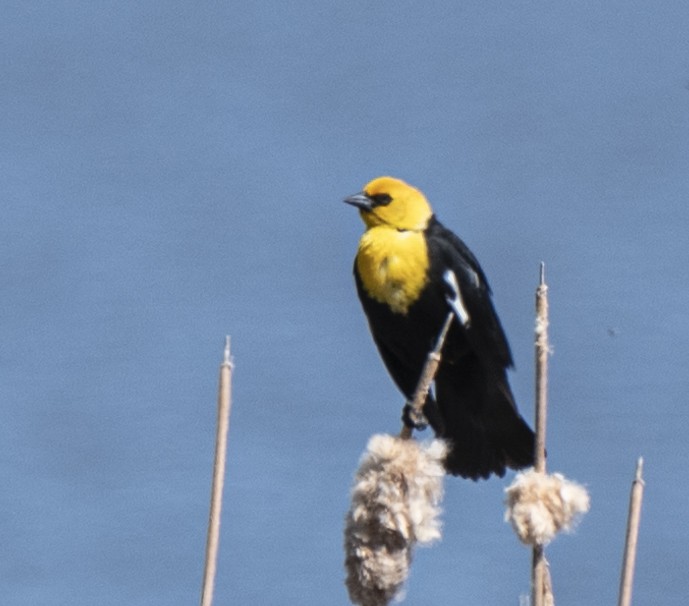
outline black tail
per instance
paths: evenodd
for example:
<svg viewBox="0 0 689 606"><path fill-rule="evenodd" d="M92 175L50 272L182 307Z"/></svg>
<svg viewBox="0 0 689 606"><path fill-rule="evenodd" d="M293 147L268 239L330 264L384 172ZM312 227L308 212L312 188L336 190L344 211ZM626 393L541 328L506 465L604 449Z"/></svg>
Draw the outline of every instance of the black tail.
<svg viewBox="0 0 689 606"><path fill-rule="evenodd" d="M506 467L518 469L534 464L534 433L517 411L504 371L499 377L489 377L476 357L470 355L465 357L457 364L441 364L436 380L436 403L429 398L425 412L437 435L450 442L450 449L445 464L448 473L472 479L487 478L493 473L503 477Z"/></svg>

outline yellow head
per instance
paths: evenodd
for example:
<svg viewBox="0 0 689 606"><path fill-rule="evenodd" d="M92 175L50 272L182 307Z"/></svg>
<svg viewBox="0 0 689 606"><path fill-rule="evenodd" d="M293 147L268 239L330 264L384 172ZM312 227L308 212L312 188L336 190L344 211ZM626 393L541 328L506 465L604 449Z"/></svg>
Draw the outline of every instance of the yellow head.
<svg viewBox="0 0 689 606"><path fill-rule="evenodd" d="M348 197L344 201L359 208L361 217L368 228L384 225L400 230L420 231L425 229L432 214L432 210L424 195L420 191L401 180L390 177L379 177L368 183L361 193Z"/></svg>

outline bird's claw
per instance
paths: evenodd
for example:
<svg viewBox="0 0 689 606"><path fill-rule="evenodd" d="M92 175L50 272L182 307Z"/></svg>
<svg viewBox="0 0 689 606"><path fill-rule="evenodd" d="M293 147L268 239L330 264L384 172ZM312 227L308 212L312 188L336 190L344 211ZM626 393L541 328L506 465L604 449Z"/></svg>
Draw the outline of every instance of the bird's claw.
<svg viewBox="0 0 689 606"><path fill-rule="evenodd" d="M418 411L408 403L404 407L402 417L403 422L407 427L421 431L427 428L428 424L428 420L422 412Z"/></svg>

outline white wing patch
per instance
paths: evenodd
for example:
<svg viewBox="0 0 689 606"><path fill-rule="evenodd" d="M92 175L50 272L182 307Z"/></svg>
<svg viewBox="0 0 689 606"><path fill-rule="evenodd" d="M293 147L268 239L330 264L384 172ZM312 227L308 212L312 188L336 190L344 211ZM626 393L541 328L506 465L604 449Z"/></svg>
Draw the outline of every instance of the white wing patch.
<svg viewBox="0 0 689 606"><path fill-rule="evenodd" d="M464 327L468 327L470 323L470 317L463 300L456 275L452 270L449 269L444 272L443 276L444 280L449 287L451 292L446 297L447 302L453 310L457 318Z"/></svg>

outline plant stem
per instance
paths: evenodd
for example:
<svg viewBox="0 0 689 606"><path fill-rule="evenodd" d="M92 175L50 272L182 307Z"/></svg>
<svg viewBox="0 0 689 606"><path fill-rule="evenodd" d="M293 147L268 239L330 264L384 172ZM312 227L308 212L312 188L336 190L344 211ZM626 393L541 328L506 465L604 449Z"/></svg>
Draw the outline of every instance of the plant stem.
<svg viewBox="0 0 689 606"><path fill-rule="evenodd" d="M222 500L226 461L227 443L231 405L231 390L232 364L230 354L230 336L226 340L223 362L220 367L216 440L209 520L205 559L204 575L201 600L201 606L211 606L213 599L219 542Z"/></svg>
<svg viewBox="0 0 689 606"><path fill-rule="evenodd" d="M441 351L443 346L454 316L454 312L450 311L447 316L443 326L440 332L433 350L429 352L419 380L416 387L413 399L411 404L413 415L419 418L423 418L423 407L431 385L435 377L441 358ZM412 435L412 428L404 425L400 433L400 437L404 439L410 439Z"/></svg>
<svg viewBox="0 0 689 606"><path fill-rule="evenodd" d="M536 343L535 347L536 361L536 429L535 462L535 470L542 473L546 471L545 445L546 441L547 397L547 381L549 348L548 337L548 299L547 294L548 288L545 282L545 265L541 262L539 286L536 291Z"/></svg>
<svg viewBox="0 0 689 606"><path fill-rule="evenodd" d="M632 484L628 517L625 546L621 579L620 585L619 606L630 606L631 602L632 594L640 517L644 488L644 481L642 477L643 462L643 458L639 458L637 464L635 478Z"/></svg>
<svg viewBox="0 0 689 606"><path fill-rule="evenodd" d="M536 409L535 416L536 436L535 440L534 467L535 471L544 474L546 470L545 446L546 440L547 394L547 380L549 347L548 340L548 301L547 294L548 288L545 282L545 265L542 261L540 268L540 275L539 284L536 291L536 339L535 343L536 371ZM545 606L546 593L552 598L551 590L546 591L547 587L551 586L547 562L542 545L533 546L532 560L532 606Z"/></svg>

